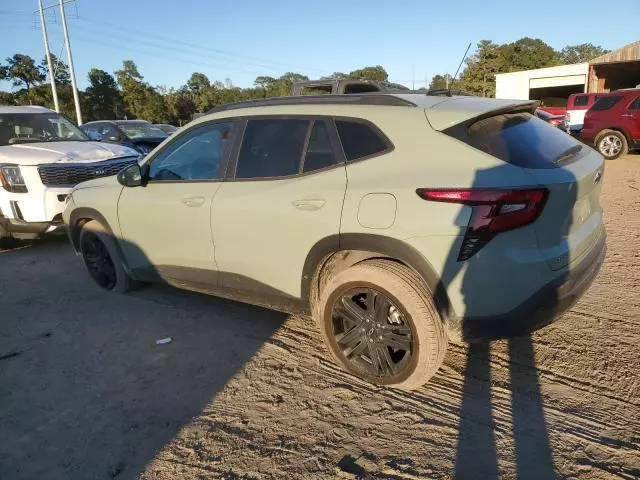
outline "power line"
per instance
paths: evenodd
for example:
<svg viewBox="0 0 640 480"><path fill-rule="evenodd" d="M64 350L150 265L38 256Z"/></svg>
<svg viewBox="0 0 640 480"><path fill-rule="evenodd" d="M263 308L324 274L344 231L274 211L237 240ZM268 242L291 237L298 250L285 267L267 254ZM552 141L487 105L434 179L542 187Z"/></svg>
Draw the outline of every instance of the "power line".
<svg viewBox="0 0 640 480"><path fill-rule="evenodd" d="M220 65L216 65L209 63L202 62L179 57L167 56L166 54L162 53L153 52L132 48L128 45L118 44L111 42L107 43L99 41L94 38L88 37L82 35L74 34L74 37L84 42L96 45L104 48L121 51L125 49L129 52L138 53L142 55L146 55L161 60L167 60L209 68L216 69L216 70L220 69ZM264 73L263 71L254 70L240 69L240 72L260 75Z"/></svg>
<svg viewBox="0 0 640 480"><path fill-rule="evenodd" d="M164 56L167 51L178 53L182 59L184 55L191 56L205 57L216 62L216 64L211 63L205 64L209 67L218 69L223 68L227 65L234 64L242 66L259 67L261 71L244 69L245 72L252 73L259 75L264 74L264 69L271 70L280 72L286 69L281 67L269 65L265 63L254 63L245 61L230 59L220 59L208 54L190 51L170 45L160 45L156 43L138 39L127 35L117 34L110 34L110 38L109 42L100 42L103 46L107 47L111 44L115 44L114 40L126 43L126 49L131 49L131 45L137 46L141 46L153 49L161 50L162 54L151 54L157 56L161 55ZM76 32L78 30L89 33L95 33L96 30L76 25ZM82 37L84 41L87 37ZM233 68L238 69L235 65ZM74 33L74 37L78 36ZM139 52L145 54L147 53Z"/></svg>
<svg viewBox="0 0 640 480"><path fill-rule="evenodd" d="M291 65L284 63L251 56L196 44L155 34L144 33L145 37L155 38L163 41L163 48L173 45L182 45L192 49L210 52L214 54L230 57L235 61L259 66L266 68L276 69L277 68L289 70L291 69L298 70L312 71L317 73L326 74L331 72L311 67L305 67L299 66L295 68ZM103 25L109 29L109 36L113 35L115 29L116 32L122 32L122 25L116 25L106 22L88 18L78 17L77 20L91 24L92 31L95 31L95 24ZM135 42L141 42L140 38L141 32L135 32ZM247 59L243 62L238 59ZM265 67L265 65L271 65L271 67Z"/></svg>

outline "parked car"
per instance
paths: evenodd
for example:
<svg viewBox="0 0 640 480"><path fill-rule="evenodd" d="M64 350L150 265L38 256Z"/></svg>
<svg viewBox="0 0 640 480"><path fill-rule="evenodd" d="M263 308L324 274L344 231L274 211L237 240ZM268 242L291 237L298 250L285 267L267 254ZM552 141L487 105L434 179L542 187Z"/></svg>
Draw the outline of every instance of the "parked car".
<svg viewBox="0 0 640 480"><path fill-rule="evenodd" d="M383 81L378 81L362 79L326 79L319 80L295 82L292 87L292 96L327 94L351 94L373 92L393 92L402 91L406 92L411 91L406 86L399 84Z"/></svg>
<svg viewBox="0 0 640 480"><path fill-rule="evenodd" d="M174 133L178 130L178 128L172 125L168 124L154 124L154 126L160 129L166 133L168 135L170 135Z"/></svg>
<svg viewBox="0 0 640 480"><path fill-rule="evenodd" d="M546 122L551 124L555 127L562 129L565 119L565 115L555 115L548 112L539 108L535 109L535 115Z"/></svg>
<svg viewBox="0 0 640 480"><path fill-rule="evenodd" d="M438 371L447 348L447 338L468 340L524 334L557 318L582 295L598 271L605 253L605 235L599 199L603 164L600 154L532 115L534 102L462 97L445 98L414 94L368 94L267 99L225 106L189 124L148 157L114 177L85 182L74 189L63 216L74 248L83 258L90 275L105 291L126 292L142 281L164 281L178 287L226 297L288 312L311 313L318 323L333 358L348 371L370 382L405 389L417 388Z"/></svg>
<svg viewBox="0 0 640 480"><path fill-rule="evenodd" d="M576 93L569 96L567 101L566 118L564 125L565 130L570 134L574 136L579 136L579 133L583 126L585 115L587 111L603 94L601 93Z"/></svg>
<svg viewBox="0 0 640 480"><path fill-rule="evenodd" d="M167 138L168 134L164 131L156 126L144 120L114 120L110 121L95 121L86 123L81 126L82 130L93 140L101 141L120 144L137 150L141 153L145 155Z"/></svg>
<svg viewBox="0 0 640 480"><path fill-rule="evenodd" d="M64 117L44 107L32 106L0 106L0 238L9 237L14 234L29 234L38 235L62 227L62 212L67 195L76 184L82 181L117 173L124 167L136 162L139 157L139 152L126 147L93 142L79 129Z"/></svg>
<svg viewBox="0 0 640 480"><path fill-rule="evenodd" d="M566 107L561 107L549 106L539 105L538 110L546 112L552 115L566 116L566 111L567 111Z"/></svg>
<svg viewBox="0 0 640 480"><path fill-rule="evenodd" d="M631 149L640 149L640 89L623 89L604 95L589 109L585 117L584 126L581 132L581 139L585 142L592 145L607 159L614 159L626 154Z"/></svg>

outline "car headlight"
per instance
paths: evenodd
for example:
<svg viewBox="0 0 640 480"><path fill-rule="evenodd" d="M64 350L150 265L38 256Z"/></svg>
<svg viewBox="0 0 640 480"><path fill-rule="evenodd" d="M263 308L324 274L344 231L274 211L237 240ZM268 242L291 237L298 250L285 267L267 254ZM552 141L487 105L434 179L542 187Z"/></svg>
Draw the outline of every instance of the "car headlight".
<svg viewBox="0 0 640 480"><path fill-rule="evenodd" d="M25 193L28 191L19 166L15 165L8 165L0 165L0 182L5 190L14 193Z"/></svg>

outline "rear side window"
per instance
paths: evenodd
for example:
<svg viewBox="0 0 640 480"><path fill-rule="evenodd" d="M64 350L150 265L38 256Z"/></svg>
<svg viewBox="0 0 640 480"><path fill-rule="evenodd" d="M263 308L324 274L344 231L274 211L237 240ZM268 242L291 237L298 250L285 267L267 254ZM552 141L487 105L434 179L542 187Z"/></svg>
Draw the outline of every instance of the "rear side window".
<svg viewBox="0 0 640 480"><path fill-rule="evenodd" d="M588 96L586 95L579 95L575 97L574 96L574 101L573 105L574 107L578 107L587 106L588 104Z"/></svg>
<svg viewBox="0 0 640 480"><path fill-rule="evenodd" d="M631 104L628 108L631 110L640 110L640 97L637 97Z"/></svg>
<svg viewBox="0 0 640 480"><path fill-rule="evenodd" d="M621 100L622 96L604 96L597 100L591 108L590 110L594 111L598 111L609 110L614 106Z"/></svg>
<svg viewBox="0 0 640 480"><path fill-rule="evenodd" d="M245 179L282 177L305 173L332 166L337 162L326 124L325 120L293 119L274 118L248 120L238 159L235 177Z"/></svg>
<svg viewBox="0 0 640 480"><path fill-rule="evenodd" d="M351 161L381 153L389 149L389 146L386 140L382 138L376 130L366 123L343 120L336 120L336 125L340 139L347 161Z"/></svg>
<svg viewBox="0 0 640 480"><path fill-rule="evenodd" d="M574 155L582 149L580 143L554 126L527 113L512 113L499 115L480 120L471 125L466 132L466 138L460 138L460 130L454 128L448 133L478 149L511 164L526 168L538 169L549 168L555 168L557 164Z"/></svg>

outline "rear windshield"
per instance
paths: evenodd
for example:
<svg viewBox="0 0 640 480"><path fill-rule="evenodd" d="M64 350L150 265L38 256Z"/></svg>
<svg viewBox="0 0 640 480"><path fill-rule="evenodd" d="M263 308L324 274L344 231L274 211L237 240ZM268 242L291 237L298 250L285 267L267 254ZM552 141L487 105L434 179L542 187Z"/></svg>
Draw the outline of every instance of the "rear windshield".
<svg viewBox="0 0 640 480"><path fill-rule="evenodd" d="M622 96L606 96L598 99L591 108L590 110L595 111L599 111L611 109L615 105L619 102Z"/></svg>
<svg viewBox="0 0 640 480"><path fill-rule="evenodd" d="M471 125L467 131L467 137L459 139L480 150L511 164L533 169L554 168L577 154L582 148L579 142L552 125L528 113L507 113L480 120Z"/></svg>
<svg viewBox="0 0 640 480"><path fill-rule="evenodd" d="M588 99L587 95L579 95L574 98L573 106L577 107L582 106L587 106L588 104Z"/></svg>

